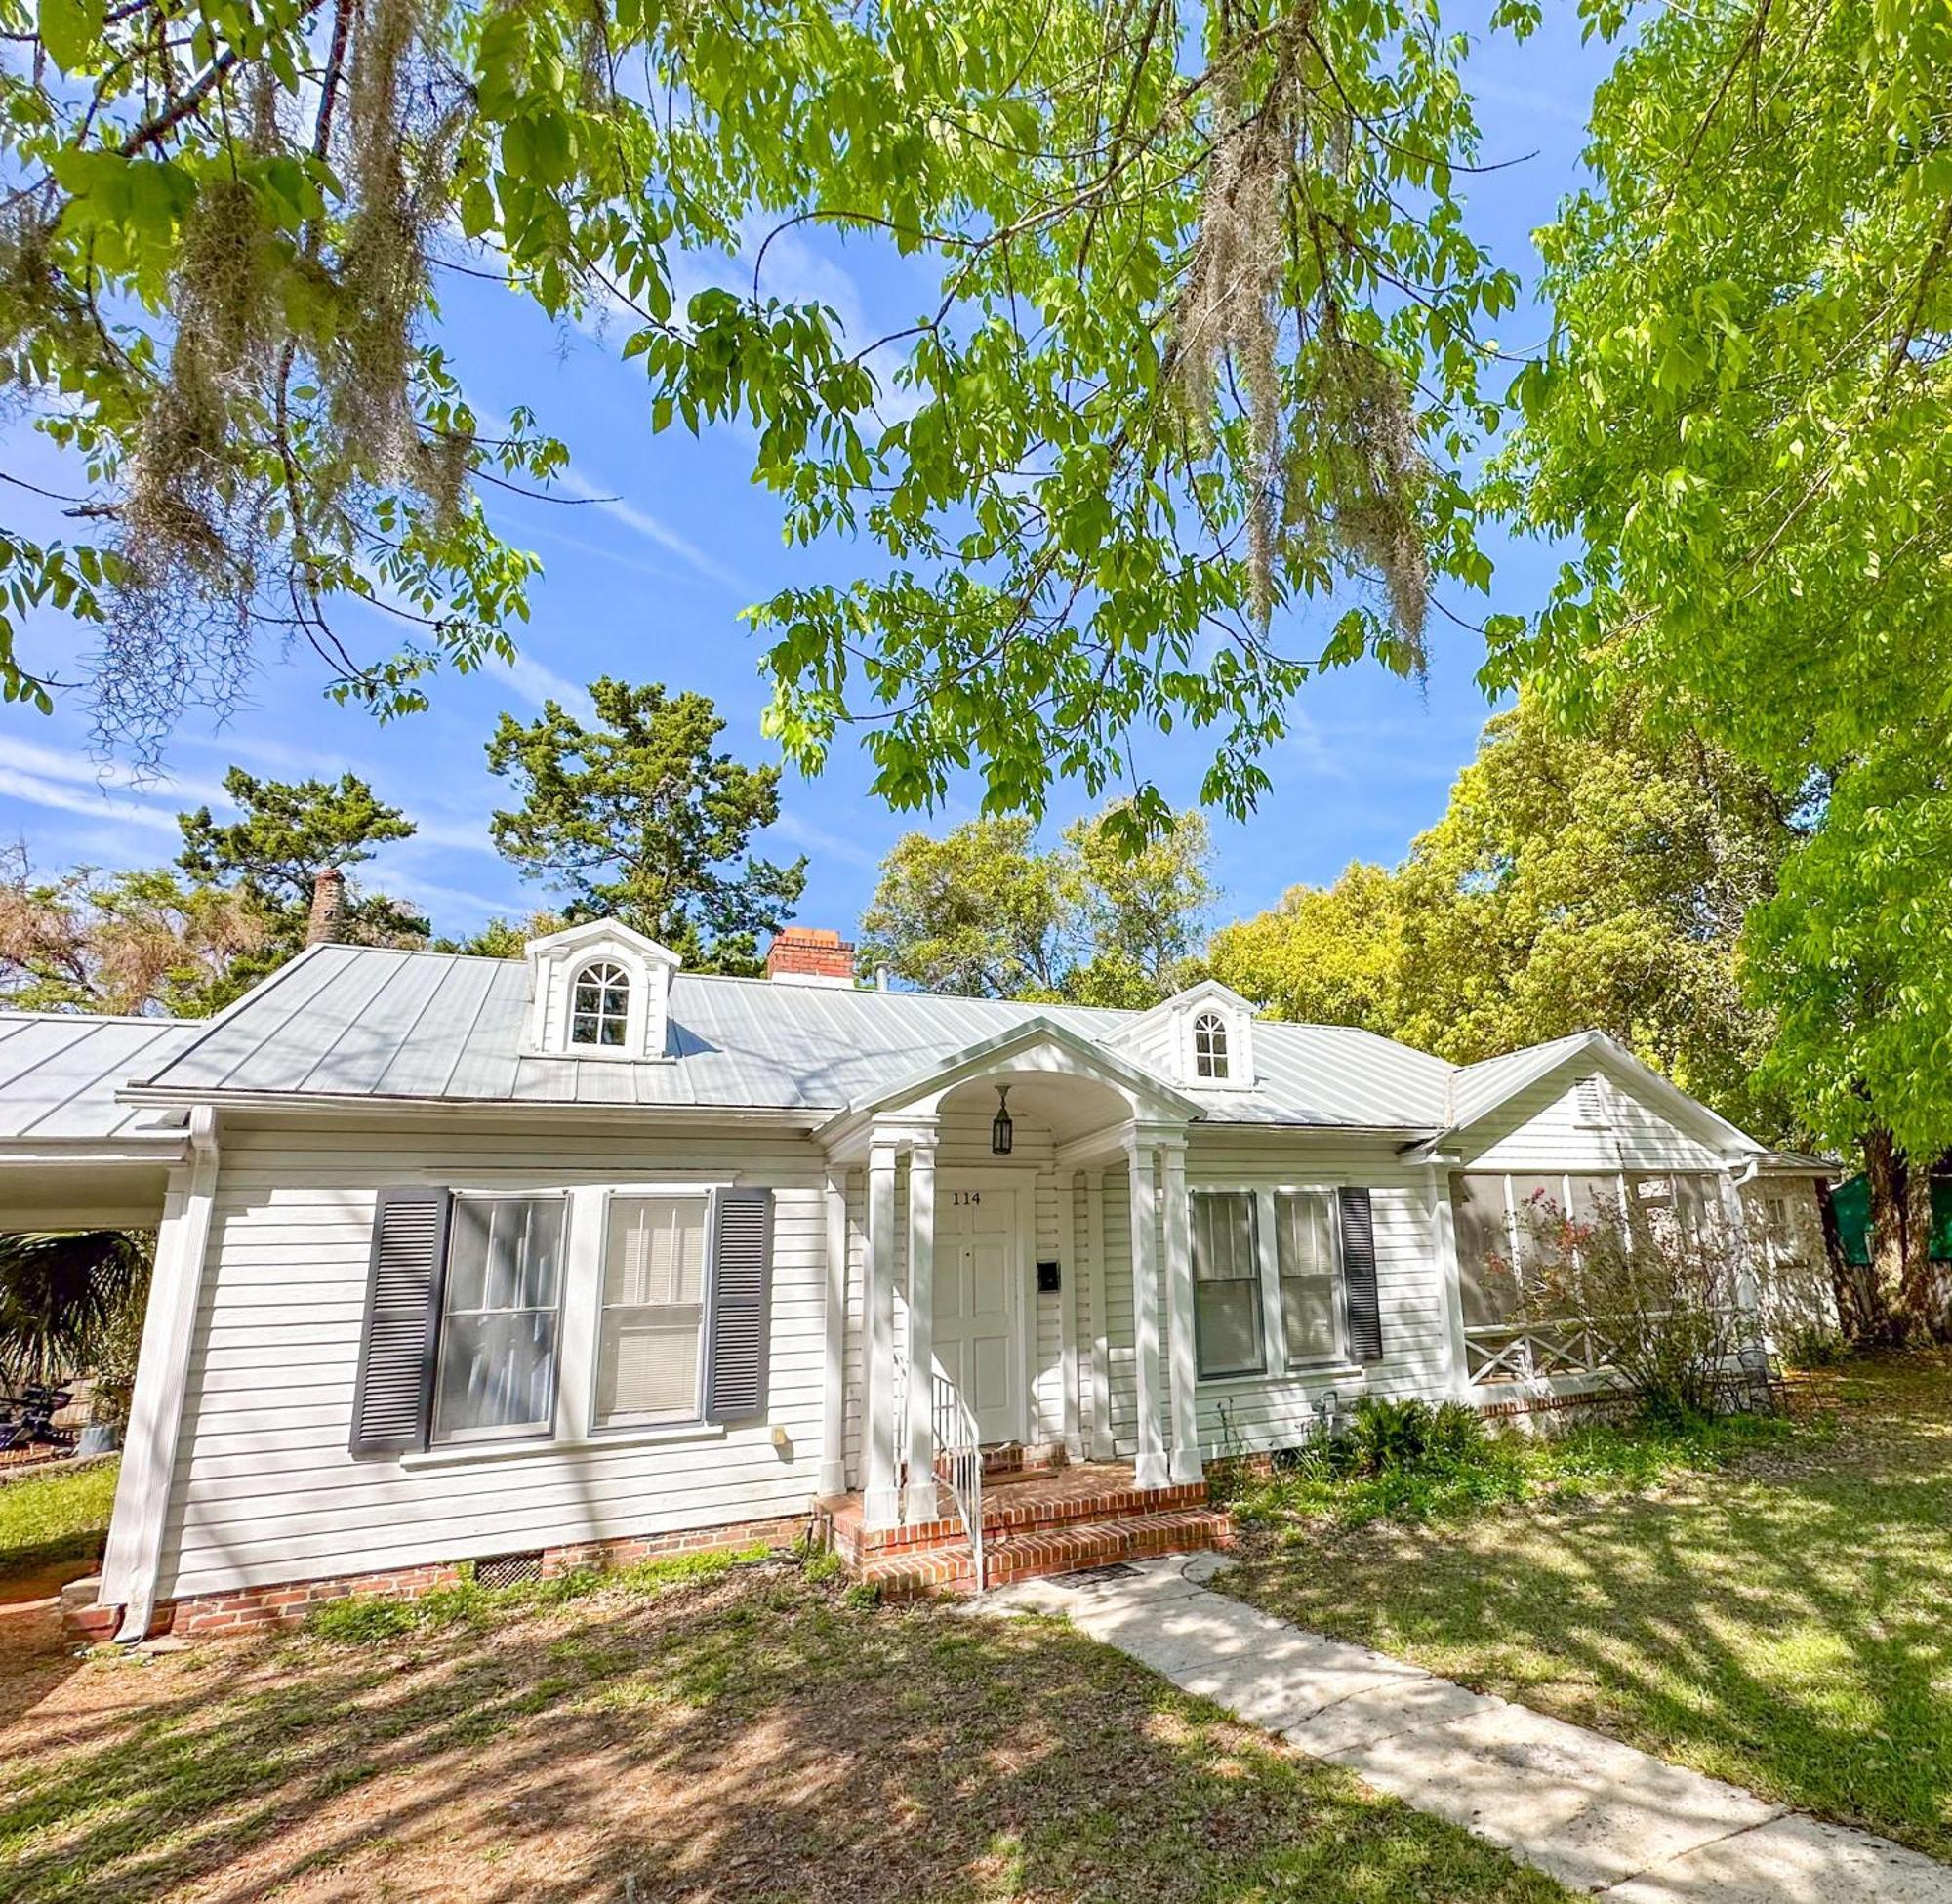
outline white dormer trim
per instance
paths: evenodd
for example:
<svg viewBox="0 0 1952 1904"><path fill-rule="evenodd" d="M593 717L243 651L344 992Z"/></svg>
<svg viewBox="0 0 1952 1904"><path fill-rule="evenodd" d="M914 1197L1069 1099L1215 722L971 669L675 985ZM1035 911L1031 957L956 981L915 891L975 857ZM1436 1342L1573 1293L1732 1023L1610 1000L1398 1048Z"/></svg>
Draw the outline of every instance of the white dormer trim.
<svg viewBox="0 0 1952 1904"><path fill-rule="evenodd" d="M524 952L530 967L530 1012L525 1055L625 1061L664 1060L667 1056L670 980L682 963L675 952L629 927L611 920L591 920L529 942ZM607 962L624 971L629 988L624 1043L617 1045L575 1044L570 1034L575 982L589 967Z"/></svg>
<svg viewBox="0 0 1952 1904"><path fill-rule="evenodd" d="M1186 1090L1228 1092L1251 1090L1256 1083L1253 1033L1256 1006L1218 980L1206 979L1170 997L1123 1029L1115 1041L1163 1070L1177 1087ZM1224 1075L1200 1075L1200 1022L1207 1016L1218 1018L1225 1044L1227 1067Z"/></svg>

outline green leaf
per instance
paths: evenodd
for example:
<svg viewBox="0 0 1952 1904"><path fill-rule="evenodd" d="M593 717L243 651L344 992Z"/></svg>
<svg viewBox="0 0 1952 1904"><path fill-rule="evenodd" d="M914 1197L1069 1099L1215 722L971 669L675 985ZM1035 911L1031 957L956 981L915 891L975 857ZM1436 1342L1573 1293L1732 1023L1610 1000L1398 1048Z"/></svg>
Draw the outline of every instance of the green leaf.
<svg viewBox="0 0 1952 1904"><path fill-rule="evenodd" d="M104 11L103 0L39 0L37 31L47 55L64 72L73 72L83 65L102 35Z"/></svg>

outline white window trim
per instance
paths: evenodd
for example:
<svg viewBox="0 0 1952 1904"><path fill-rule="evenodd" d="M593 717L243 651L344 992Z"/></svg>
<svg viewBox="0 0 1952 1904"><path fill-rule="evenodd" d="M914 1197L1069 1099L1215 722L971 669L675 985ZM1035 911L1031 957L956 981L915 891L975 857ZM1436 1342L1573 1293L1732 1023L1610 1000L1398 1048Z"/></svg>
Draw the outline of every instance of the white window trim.
<svg viewBox="0 0 1952 1904"><path fill-rule="evenodd" d="M434 1469L505 1459L514 1460L546 1455L574 1455L671 1444L721 1443L730 1432L721 1424L676 1424L656 1428L642 1428L596 1434L574 1439L529 1438L524 1439L458 1445L450 1444L401 1456L399 1465L406 1470Z"/></svg>
<svg viewBox="0 0 1952 1904"><path fill-rule="evenodd" d="M555 1308L556 1332L550 1416L548 1422L463 1430L438 1438L440 1377L447 1347L449 1259L442 1262L439 1315L436 1326L433 1391L426 1425L428 1452L450 1455L474 1449L493 1450L514 1444L553 1445L563 1426L563 1373L567 1352L567 1307L573 1205L568 1191L554 1186L533 1188L499 1182L484 1188L450 1184L450 1194L456 1201L534 1201L560 1195L563 1204ZM450 1220L446 1249L451 1260L453 1228Z"/></svg>
<svg viewBox="0 0 1952 1904"><path fill-rule="evenodd" d="M1246 1091L1254 1088L1252 1016L1222 998L1201 997L1177 1005L1173 1047L1177 1055L1178 1080L1188 1088L1204 1091ZM1200 1018L1211 1015L1220 1021L1226 1039L1227 1071L1222 1076L1203 1076L1200 1074L1194 1027Z"/></svg>
<svg viewBox="0 0 1952 1904"><path fill-rule="evenodd" d="M1188 1219L1188 1276L1194 1291L1196 1321L1196 1381L1200 1388L1231 1383L1266 1383L1280 1367L1269 1353L1275 1339L1271 1336L1268 1311L1267 1241L1262 1194L1255 1185L1204 1183L1187 1188ZM1261 1305L1262 1369L1208 1375L1200 1371L1198 1363L1197 1308L1200 1281L1193 1256L1193 1205L1196 1198L1205 1195L1243 1195L1249 1198Z"/></svg>
<svg viewBox="0 0 1952 1904"><path fill-rule="evenodd" d="M564 1031L566 1051L575 1056L615 1055L642 1048L645 1002L642 975L609 952L597 952L567 970L565 981L567 997ZM599 1033L608 1014L600 1008L594 1013L581 1013L577 1007L577 991L601 967L619 973L626 994L621 1041L608 1045L600 1039L585 1042L576 1038L576 1020L585 1015L595 1019ZM613 989L611 985L599 982L598 991Z"/></svg>
<svg viewBox="0 0 1952 1904"><path fill-rule="evenodd" d="M1260 1385L1293 1379L1315 1381L1362 1373L1362 1365L1349 1360L1346 1282L1343 1275L1340 1190L1348 1180L1301 1182L1255 1180L1200 1180L1188 1186L1190 1225L1192 1196L1208 1194L1244 1194L1254 1197L1256 1253L1260 1276L1264 1372L1197 1377L1200 1391L1224 1392L1232 1387ZM1320 1360L1292 1362L1287 1357L1275 1221L1276 1199L1281 1195L1321 1196L1329 1204L1336 1333L1336 1355Z"/></svg>
<svg viewBox="0 0 1952 1904"><path fill-rule="evenodd" d="M626 1438L692 1433L711 1427L704 1418L708 1372L707 1359L716 1271L712 1259L712 1230L711 1204L712 1186L686 1188L661 1185L653 1188L604 1186L590 1225L594 1232L593 1296L590 1323L588 1393L584 1416L585 1432L591 1444L611 1445ZM699 1354L692 1411L687 1414L603 1424L598 1421L597 1389L601 1374L601 1336L603 1317L603 1281L612 1204L619 1199L705 1200L707 1205L699 1334Z"/></svg>
<svg viewBox="0 0 1952 1904"><path fill-rule="evenodd" d="M1350 1358L1346 1281L1343 1272L1343 1244L1340 1185L1319 1184L1270 1186L1268 1193L1270 1212L1279 1196L1317 1196L1324 1200L1329 1212L1330 1267L1335 1346L1328 1357L1305 1360L1291 1360L1286 1354L1284 1310L1280 1303L1278 1238L1270 1238L1274 1246L1263 1274L1272 1276L1276 1296L1282 1355L1278 1366L1287 1374L1314 1376L1322 1372L1362 1366Z"/></svg>

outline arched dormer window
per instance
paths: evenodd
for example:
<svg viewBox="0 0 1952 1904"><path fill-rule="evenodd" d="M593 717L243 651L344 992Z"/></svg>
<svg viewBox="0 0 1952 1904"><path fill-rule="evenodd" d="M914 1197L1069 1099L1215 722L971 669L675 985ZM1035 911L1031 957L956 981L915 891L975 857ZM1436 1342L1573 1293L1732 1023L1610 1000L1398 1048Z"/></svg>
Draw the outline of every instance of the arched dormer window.
<svg viewBox="0 0 1952 1904"><path fill-rule="evenodd" d="M1226 1079L1230 1074L1227 1026L1218 1012L1201 1012L1194 1021L1193 1033L1196 1075L1202 1079Z"/></svg>
<svg viewBox="0 0 1952 1904"><path fill-rule="evenodd" d="M627 1043L630 1003L630 975L619 963L600 959L581 969L574 982L571 1012L570 1044L616 1049Z"/></svg>

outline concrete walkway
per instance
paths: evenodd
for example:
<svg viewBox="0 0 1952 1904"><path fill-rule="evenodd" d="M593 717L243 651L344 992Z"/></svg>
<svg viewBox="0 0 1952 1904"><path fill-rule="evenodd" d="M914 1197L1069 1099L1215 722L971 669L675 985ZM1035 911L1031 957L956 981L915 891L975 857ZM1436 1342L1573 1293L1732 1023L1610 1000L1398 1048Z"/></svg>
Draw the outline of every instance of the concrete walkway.
<svg viewBox="0 0 1952 1904"><path fill-rule="evenodd" d="M1389 1656L1300 1630L1205 1587L1226 1558L1208 1553L1143 1562L1097 1579L1074 1575L1006 1587L978 1603L986 1612L1060 1612L1090 1637L1113 1644L1166 1678L1315 1756L1348 1767L1376 1789L1465 1827L1576 1889L1603 1893L1617 1904L1952 1904L1952 1868L1868 1834L1824 1824L1584 1729L1466 1688Z"/></svg>

